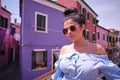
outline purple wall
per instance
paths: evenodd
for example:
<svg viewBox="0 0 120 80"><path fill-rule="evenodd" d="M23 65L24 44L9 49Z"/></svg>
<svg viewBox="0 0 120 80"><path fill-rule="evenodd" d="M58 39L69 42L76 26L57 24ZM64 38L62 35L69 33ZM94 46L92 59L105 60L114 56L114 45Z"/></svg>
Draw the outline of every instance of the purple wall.
<svg viewBox="0 0 120 80"><path fill-rule="evenodd" d="M64 18L62 11L46 6L35 2L31 0L23 0L22 21L21 37L20 52L20 80L32 80L37 77L51 70L51 63L52 49L56 49L56 47L60 48L65 44L67 44L71 42L63 35L61 31L62 31L63 27L63 16ZM32 68L32 53L33 49L46 49L48 53L48 57L47 69L33 71ZM42 13L47 14L48 16L48 33L35 32L35 13L36 11Z"/></svg>

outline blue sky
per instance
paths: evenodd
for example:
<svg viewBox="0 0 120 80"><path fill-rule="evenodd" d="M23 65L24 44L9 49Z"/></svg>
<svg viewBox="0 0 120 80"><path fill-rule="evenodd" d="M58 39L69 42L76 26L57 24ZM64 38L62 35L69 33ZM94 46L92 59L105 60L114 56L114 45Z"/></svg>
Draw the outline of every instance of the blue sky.
<svg viewBox="0 0 120 80"><path fill-rule="evenodd" d="M99 25L100 25L106 28L113 28L119 30L120 30L120 0L84 0L95 12L99 15L97 19L99 20ZM13 22L14 22L14 18L15 18L19 19L16 21L20 22L21 21L19 15L19 0L2 0L2 4L3 8L6 4L7 7L7 11L8 10L12 13L11 20Z"/></svg>
<svg viewBox="0 0 120 80"><path fill-rule="evenodd" d="M99 15L97 19L99 20L99 25L100 25L106 28L113 28L119 30L120 30L120 0L84 0L95 12Z"/></svg>
<svg viewBox="0 0 120 80"><path fill-rule="evenodd" d="M6 4L7 7L7 10L11 12L12 16L11 17L12 24L13 23L15 18L17 19L17 22L21 22L21 20L19 16L19 0L1 0L2 2L2 6L3 8Z"/></svg>

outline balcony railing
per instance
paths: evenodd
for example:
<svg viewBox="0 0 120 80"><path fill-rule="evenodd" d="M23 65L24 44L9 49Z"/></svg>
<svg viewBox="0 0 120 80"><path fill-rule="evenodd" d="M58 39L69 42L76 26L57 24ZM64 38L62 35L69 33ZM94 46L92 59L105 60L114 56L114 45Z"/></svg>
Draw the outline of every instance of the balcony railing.
<svg viewBox="0 0 120 80"><path fill-rule="evenodd" d="M43 75L36 78L33 80L52 80L51 77L54 72L55 74L55 70L53 70L45 74L43 74Z"/></svg>

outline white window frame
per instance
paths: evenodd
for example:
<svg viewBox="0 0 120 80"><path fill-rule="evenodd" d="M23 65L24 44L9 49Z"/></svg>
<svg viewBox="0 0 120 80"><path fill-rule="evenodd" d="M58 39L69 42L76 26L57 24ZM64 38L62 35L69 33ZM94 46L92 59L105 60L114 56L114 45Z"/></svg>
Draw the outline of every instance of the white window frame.
<svg viewBox="0 0 120 80"><path fill-rule="evenodd" d="M35 32L48 33L48 15L40 12L35 12ZM45 21L46 19L45 23L46 21L45 26L45 31L37 30L37 14L45 16Z"/></svg>
<svg viewBox="0 0 120 80"><path fill-rule="evenodd" d="M38 68L32 69L33 71L36 70L40 70L47 69L47 67L43 67L45 68ZM32 51L46 51L46 49L35 49ZM48 53L47 52L47 54L48 54ZM33 57L33 56L32 55L32 57ZM48 61L47 62L48 64Z"/></svg>

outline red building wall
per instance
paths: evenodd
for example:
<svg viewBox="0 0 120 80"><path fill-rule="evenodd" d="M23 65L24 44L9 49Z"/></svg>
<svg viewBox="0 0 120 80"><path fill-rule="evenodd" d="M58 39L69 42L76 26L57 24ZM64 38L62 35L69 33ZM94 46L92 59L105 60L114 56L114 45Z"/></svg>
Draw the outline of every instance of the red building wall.
<svg viewBox="0 0 120 80"><path fill-rule="evenodd" d="M90 14L90 17L89 22L87 19L86 24L86 29L90 30L89 31L89 40L90 42L94 42L92 38L93 38L93 32L96 32L96 26L97 25L93 24L93 18L94 18L92 14Z"/></svg>
<svg viewBox="0 0 120 80"><path fill-rule="evenodd" d="M59 0L57 1L60 5L61 3L64 7L65 6L69 8L73 7L77 8L77 4L75 0L68 0L70 1L66 0Z"/></svg>
<svg viewBox="0 0 120 80"><path fill-rule="evenodd" d="M14 34L10 36L10 47L14 49L14 52L12 52L15 56L14 57L14 61L19 61L19 48L20 34L20 24L15 23L11 23L11 30L14 28L15 29L15 33ZM12 33L13 32L11 32L11 33Z"/></svg>
<svg viewBox="0 0 120 80"><path fill-rule="evenodd" d="M90 7L89 6L85 4L84 2L80 4L77 0L68 0L70 1L66 0L57 0L58 3L69 8L73 8L71 7L77 8L80 13L81 13L82 5L80 5L84 3L84 5L86 5L86 9L87 8L86 11L89 11L87 9L89 9L90 10ZM90 17L88 21L87 19L86 25L86 29L89 30L89 41L92 42L93 42L93 31L95 34L96 30L96 27L93 23L93 19L95 18L90 12ZM92 13L93 10L91 10ZM93 13L94 13L95 12L93 12ZM86 15L85 14L85 16L86 16Z"/></svg>
<svg viewBox="0 0 120 80"><path fill-rule="evenodd" d="M5 23L7 26L8 27L4 27L0 24L0 61L3 61L1 62L0 63L0 69L1 69L7 66L8 65L9 57L8 59L9 54L10 40L10 32L9 34L10 30L10 26L11 18L10 20L11 13L7 10L5 8L1 7L1 0L0 1L0 18L1 16L0 21L1 24L3 21L1 18L3 18L7 19L7 24Z"/></svg>

